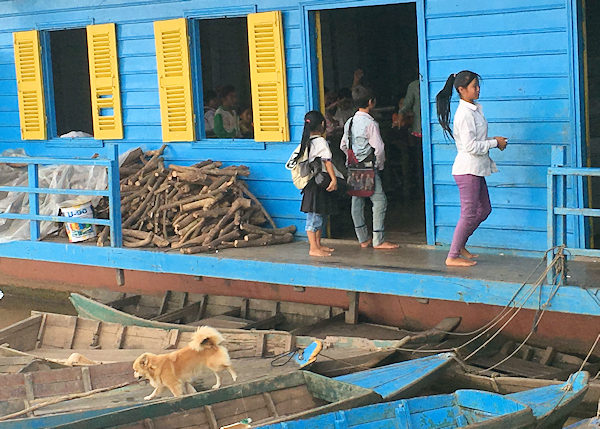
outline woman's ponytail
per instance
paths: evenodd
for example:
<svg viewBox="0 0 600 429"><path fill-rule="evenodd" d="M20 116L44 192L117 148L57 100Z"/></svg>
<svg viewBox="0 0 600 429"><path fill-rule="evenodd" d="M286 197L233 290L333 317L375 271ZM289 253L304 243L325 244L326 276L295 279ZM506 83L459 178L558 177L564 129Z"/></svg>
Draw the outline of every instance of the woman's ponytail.
<svg viewBox="0 0 600 429"><path fill-rule="evenodd" d="M302 157L304 153L307 149L310 141L310 137L311 133L315 131L319 131L324 132L325 128L325 119L321 112L317 111L310 111L305 115L304 122L304 126L301 141L300 151L294 160L296 162Z"/></svg>
<svg viewBox="0 0 600 429"><path fill-rule="evenodd" d="M451 74L448 78L443 88L436 96L436 103L438 120L440 124L444 131L444 135L447 137L453 137L452 131L450 125L450 100L452 96L452 92L456 76L455 74Z"/></svg>

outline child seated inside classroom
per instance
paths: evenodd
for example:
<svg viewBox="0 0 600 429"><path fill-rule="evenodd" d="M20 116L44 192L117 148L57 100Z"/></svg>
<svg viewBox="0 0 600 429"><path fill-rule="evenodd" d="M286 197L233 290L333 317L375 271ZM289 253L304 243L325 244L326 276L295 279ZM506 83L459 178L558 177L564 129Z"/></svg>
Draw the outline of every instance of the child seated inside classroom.
<svg viewBox="0 0 600 429"><path fill-rule="evenodd" d="M215 113L214 120L214 133L217 138L230 139L241 137L240 120L235 108L237 104L237 94L234 86L230 85L225 85L221 91L221 104Z"/></svg>

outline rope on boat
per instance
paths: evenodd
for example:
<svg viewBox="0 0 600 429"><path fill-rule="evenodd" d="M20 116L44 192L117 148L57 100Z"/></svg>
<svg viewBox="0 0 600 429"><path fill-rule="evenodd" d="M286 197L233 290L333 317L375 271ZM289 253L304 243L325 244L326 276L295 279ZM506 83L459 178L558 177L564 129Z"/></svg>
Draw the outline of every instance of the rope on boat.
<svg viewBox="0 0 600 429"><path fill-rule="evenodd" d="M569 379L567 383L561 388L564 392L560 399L552 409L548 412L544 418L540 420L536 426L536 428L540 428L544 427L545 420L549 418L554 410L561 404L563 400L566 396L572 389L575 378L574 373ZM583 369L587 362L597 345L600 340L600 335L599 333L585 358L582 363L579 369L575 374L580 373ZM600 417L600 401L599 406L597 414L597 418Z"/></svg>
<svg viewBox="0 0 600 429"><path fill-rule="evenodd" d="M458 353L458 351L475 341L490 331L512 312L513 312L508 321L499 328L494 335L475 351L468 356L465 360L470 358L490 343L514 318L520 311L539 286L540 290L549 271L558 265L559 268L558 273L553 279L564 278L562 275L564 268L564 246L557 246L546 251L543 258L529 275L524 283L517 290L503 309L492 320L482 327L469 333L459 333L461 334L470 335L476 332L480 333L461 345L453 348L441 349L415 349L399 347L394 347L396 350L413 353L429 353L452 352ZM516 298L522 291L533 274L538 270L540 266L547 258L549 253L558 250L552 261L539 276L535 283L531 287L522 301L516 302ZM547 302L548 306L558 290L560 282L551 294ZM515 302L515 306L510 305Z"/></svg>

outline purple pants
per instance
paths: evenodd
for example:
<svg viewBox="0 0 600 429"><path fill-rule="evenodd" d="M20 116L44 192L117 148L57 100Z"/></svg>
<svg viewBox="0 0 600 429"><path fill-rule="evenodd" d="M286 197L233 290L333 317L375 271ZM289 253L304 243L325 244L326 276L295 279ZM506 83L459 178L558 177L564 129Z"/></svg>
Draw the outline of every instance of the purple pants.
<svg viewBox="0 0 600 429"><path fill-rule="evenodd" d="M491 211L491 206L486 181L484 177L467 174L468 175L455 175L453 176L459 188L461 209L460 218L455 229L448 257L453 258L459 257L461 249L465 246L468 239L482 222L487 219Z"/></svg>

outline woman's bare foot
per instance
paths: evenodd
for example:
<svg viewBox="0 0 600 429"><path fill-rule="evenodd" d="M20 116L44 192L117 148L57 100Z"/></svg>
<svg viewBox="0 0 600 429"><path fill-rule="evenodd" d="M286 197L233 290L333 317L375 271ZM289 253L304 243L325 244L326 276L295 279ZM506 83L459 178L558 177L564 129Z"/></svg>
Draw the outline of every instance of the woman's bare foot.
<svg viewBox="0 0 600 429"><path fill-rule="evenodd" d="M374 245L374 249L395 249L399 248L399 244L395 243L388 242L384 242L375 247Z"/></svg>
<svg viewBox="0 0 600 429"><path fill-rule="evenodd" d="M321 249L322 248L318 248L316 249L311 249L309 250L309 254L310 256L321 257L326 257L331 256L331 253Z"/></svg>
<svg viewBox="0 0 600 429"><path fill-rule="evenodd" d="M368 240L360 243L361 248L365 248L370 247L372 243L372 239L370 239Z"/></svg>
<svg viewBox="0 0 600 429"><path fill-rule="evenodd" d="M336 249L332 248L320 245L320 250L327 252L334 252L335 250Z"/></svg>
<svg viewBox="0 0 600 429"><path fill-rule="evenodd" d="M464 258L469 259L474 259L479 257L479 255L470 253L467 249L463 247L460 251L460 255Z"/></svg>
<svg viewBox="0 0 600 429"><path fill-rule="evenodd" d="M454 258L448 257L444 263L448 266L463 267L467 267L476 265L477 263L476 261L468 260L460 257Z"/></svg>

